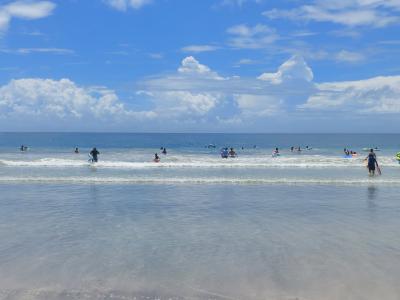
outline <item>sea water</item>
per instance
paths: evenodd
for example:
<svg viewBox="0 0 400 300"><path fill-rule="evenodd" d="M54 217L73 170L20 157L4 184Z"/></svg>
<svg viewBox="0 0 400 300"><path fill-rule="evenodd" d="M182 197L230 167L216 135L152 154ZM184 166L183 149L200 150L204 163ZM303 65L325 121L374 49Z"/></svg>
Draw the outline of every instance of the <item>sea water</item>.
<svg viewBox="0 0 400 300"><path fill-rule="evenodd" d="M400 166L394 156L400 149L400 135L190 134L128 134L6 133L0 136L0 299L400 299ZM383 176L370 177L365 167L363 148L378 147L377 155ZM221 147L235 147L237 158L222 159L219 154ZM88 162L88 153L95 145L100 152L99 161L96 165ZM344 158L343 147L358 152L358 157ZM280 147L281 156L274 158L270 155L275 147ZM161 163L152 162L155 152L160 154ZM290 152L290 146L303 148L301 152ZM27 152L18 151L21 144L29 147ZM168 155L161 155L160 147L166 147ZM74 154L75 147L79 147L80 153Z"/></svg>

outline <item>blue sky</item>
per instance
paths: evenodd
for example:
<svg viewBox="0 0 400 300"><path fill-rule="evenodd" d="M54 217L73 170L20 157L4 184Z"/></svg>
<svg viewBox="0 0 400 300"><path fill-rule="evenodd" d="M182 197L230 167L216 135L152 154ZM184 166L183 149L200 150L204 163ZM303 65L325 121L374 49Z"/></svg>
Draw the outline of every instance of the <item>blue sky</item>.
<svg viewBox="0 0 400 300"><path fill-rule="evenodd" d="M3 131L68 131L255 132L397 132L400 124L400 25L400 0L313 0L309 1L229 0L94 0L32 1L0 1L0 125Z"/></svg>

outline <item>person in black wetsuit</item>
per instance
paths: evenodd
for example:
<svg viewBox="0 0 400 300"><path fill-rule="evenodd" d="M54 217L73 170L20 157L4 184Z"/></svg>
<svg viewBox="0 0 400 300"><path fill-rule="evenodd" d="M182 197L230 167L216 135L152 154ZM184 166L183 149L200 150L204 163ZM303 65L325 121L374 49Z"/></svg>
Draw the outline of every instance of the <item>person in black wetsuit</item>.
<svg viewBox="0 0 400 300"><path fill-rule="evenodd" d="M378 166L376 155L373 149L370 149L370 153L368 155L365 160L367 160L368 164L367 164L370 176L371 175L375 175L375 170L377 165Z"/></svg>
<svg viewBox="0 0 400 300"><path fill-rule="evenodd" d="M154 161L155 162L159 162L160 160L160 156L159 158L158 153L155 153L154 158L153 162Z"/></svg>
<svg viewBox="0 0 400 300"><path fill-rule="evenodd" d="M74 152L75 154L79 154L79 150L78 147L76 147Z"/></svg>
<svg viewBox="0 0 400 300"><path fill-rule="evenodd" d="M164 147L162 151L162 154L166 155L167 153L167 151L165 147Z"/></svg>
<svg viewBox="0 0 400 300"><path fill-rule="evenodd" d="M98 162L98 156L100 153L96 148L95 146L90 153L90 154L92 157L92 162Z"/></svg>

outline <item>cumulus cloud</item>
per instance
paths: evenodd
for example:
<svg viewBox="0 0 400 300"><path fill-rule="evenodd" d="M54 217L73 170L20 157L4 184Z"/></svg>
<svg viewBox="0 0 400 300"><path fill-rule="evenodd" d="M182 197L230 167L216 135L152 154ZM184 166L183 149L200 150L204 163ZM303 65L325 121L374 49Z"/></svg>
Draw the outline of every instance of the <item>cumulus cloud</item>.
<svg viewBox="0 0 400 300"><path fill-rule="evenodd" d="M79 87L75 83L68 79L55 80L49 79L32 78L12 80L7 84L0 87L0 118L36 117L45 117L55 120L59 119L76 120L87 118L100 119L105 119L125 117L150 118L154 116L154 112L137 112L126 109L114 91L101 87Z"/></svg>
<svg viewBox="0 0 400 300"><path fill-rule="evenodd" d="M303 109L349 112L359 114L364 114L373 113L377 114L400 113L400 76L381 76L368 79L356 81L333 82L317 84L318 91L314 94L310 96L307 102L300 107Z"/></svg>
<svg viewBox="0 0 400 300"><path fill-rule="evenodd" d="M313 81L313 73L311 69L304 60L302 56L295 55L281 65L276 73L264 73L259 76L258 79L270 82L272 84L280 84L284 81L303 80L309 82Z"/></svg>
<svg viewBox="0 0 400 300"><path fill-rule="evenodd" d="M250 119L254 117L263 117L275 115L285 110L290 110L297 104L303 104L309 95L309 90L313 88L312 79L312 71L301 57L295 56L280 66L277 73L263 74L258 78L242 78L238 76L224 77L220 75L207 66L200 63L194 57L190 56L183 59L180 66L175 73L152 78L141 83L141 94L147 96L155 105L155 110L159 115L166 114L179 118L190 118L207 116L216 120L243 119ZM275 76L274 80L268 78Z"/></svg>
<svg viewBox="0 0 400 300"><path fill-rule="evenodd" d="M47 1L30 1L26 0L17 1L11 2L5 5L0 6L0 33L7 30L12 19L14 18L30 20L38 19L46 17L51 15L56 6L53 2Z"/></svg>
<svg viewBox="0 0 400 300"><path fill-rule="evenodd" d="M113 8L121 11L125 11L129 9L127 8L139 9L145 5L149 4L153 1L151 0L105 0L106 3Z"/></svg>
<svg viewBox="0 0 400 300"><path fill-rule="evenodd" d="M220 79L224 79L215 72L211 71L211 69L205 65L199 63L193 56L190 56L183 59L181 65L178 69L178 72L192 76L195 76L200 75L206 78Z"/></svg>
<svg viewBox="0 0 400 300"><path fill-rule="evenodd" d="M330 22L348 26L361 26L384 27L399 22L400 18L398 14L400 7L399 1L395 0L347 0L342 0L326 1L316 0L310 4L287 10L283 9L273 9L262 13L270 19L284 18L295 20L322 22Z"/></svg>
<svg viewBox="0 0 400 300"><path fill-rule="evenodd" d="M250 128L251 124L270 121L277 122L285 118L286 122L299 119L305 120L318 113L326 118L336 116L335 118L361 117L372 114L384 116L400 114L400 76L384 76L354 81L315 83L312 69L301 56L293 56L279 66L276 71L263 73L257 77L223 76L191 56L185 57L174 72L153 76L137 83L136 97L129 101L139 100L137 104L122 101L114 91L103 87L92 86L88 87L80 86L68 79L59 80L31 78L13 80L0 87L0 124L19 124L19 120L39 120L46 119L57 123L64 122L84 124L102 122L106 127L115 124L141 124L143 129L156 124L175 124L174 129L184 129L185 123L200 129L212 125L214 129L235 126ZM132 104L138 105L145 109L132 109Z"/></svg>
<svg viewBox="0 0 400 300"><path fill-rule="evenodd" d="M244 24L241 24L228 28L227 32L232 36L229 41L229 45L234 48L245 49L257 49L264 48L269 46L279 38L274 29L262 24L258 24L253 27L250 27Z"/></svg>

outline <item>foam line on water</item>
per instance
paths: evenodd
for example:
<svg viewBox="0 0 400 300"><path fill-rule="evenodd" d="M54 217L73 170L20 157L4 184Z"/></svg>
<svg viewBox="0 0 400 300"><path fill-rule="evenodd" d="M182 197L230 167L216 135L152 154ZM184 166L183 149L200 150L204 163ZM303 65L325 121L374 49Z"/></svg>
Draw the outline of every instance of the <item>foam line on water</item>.
<svg viewBox="0 0 400 300"><path fill-rule="evenodd" d="M151 161L128 161L106 160L101 161L95 164L96 167L101 168L128 169L176 168L335 168L364 167L366 162L361 158L347 159L334 157L322 156L305 156L301 157L274 158L266 157L257 158L253 157L246 157L226 160L207 157L200 157L194 158L190 157L174 158L169 158L159 163L155 163ZM40 158L42 159L24 160L20 160L0 159L0 166L19 167L31 167L70 168L87 167L92 165L88 161L57 158ZM382 157L379 161L382 167L399 167L399 163L394 158L386 157Z"/></svg>
<svg viewBox="0 0 400 300"><path fill-rule="evenodd" d="M366 185L375 184L400 185L400 179L384 179L381 177L370 177L362 179L329 179L309 178L305 179L299 178L276 178L272 179L254 178L233 178L221 177L223 178L213 177L209 178L195 177L160 178L154 177L9 177L5 176L0 178L0 183L44 183L55 184L59 183L82 184L168 184L250 184L268 184L319 185Z"/></svg>

